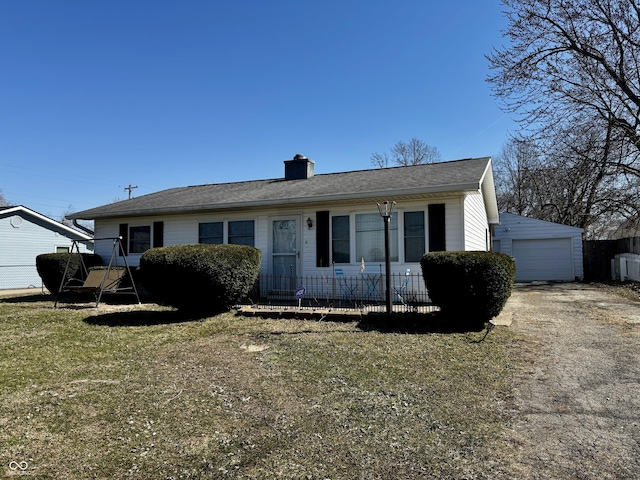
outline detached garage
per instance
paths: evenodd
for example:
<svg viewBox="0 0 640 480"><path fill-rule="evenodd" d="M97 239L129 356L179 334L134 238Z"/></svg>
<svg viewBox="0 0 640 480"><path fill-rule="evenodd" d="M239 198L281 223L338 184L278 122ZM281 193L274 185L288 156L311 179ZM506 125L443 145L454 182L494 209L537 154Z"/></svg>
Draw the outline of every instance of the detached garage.
<svg viewBox="0 0 640 480"><path fill-rule="evenodd" d="M500 225L495 227L493 238L493 250L511 255L516 261L516 281L522 282L531 281L570 281L581 280L583 276L582 245L582 229L507 213L500 213Z"/></svg>

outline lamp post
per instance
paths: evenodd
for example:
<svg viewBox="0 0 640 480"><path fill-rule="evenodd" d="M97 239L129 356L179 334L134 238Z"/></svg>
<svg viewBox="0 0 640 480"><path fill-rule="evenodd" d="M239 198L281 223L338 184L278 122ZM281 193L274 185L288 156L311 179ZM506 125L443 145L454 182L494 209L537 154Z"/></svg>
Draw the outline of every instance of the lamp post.
<svg viewBox="0 0 640 480"><path fill-rule="evenodd" d="M390 258L389 235L389 225L396 203L395 201L390 202L386 200L383 204L377 203L377 206L380 214L384 221L385 251L386 288L386 307L387 315L391 315L392 311L391 286L391 277Z"/></svg>

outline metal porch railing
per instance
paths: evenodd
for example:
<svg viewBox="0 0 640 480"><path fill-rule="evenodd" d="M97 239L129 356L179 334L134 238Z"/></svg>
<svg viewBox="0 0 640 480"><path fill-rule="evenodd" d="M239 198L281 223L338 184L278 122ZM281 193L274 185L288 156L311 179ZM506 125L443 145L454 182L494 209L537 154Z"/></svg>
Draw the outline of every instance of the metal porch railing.
<svg viewBox="0 0 640 480"><path fill-rule="evenodd" d="M366 274L351 276L317 275L300 276L260 274L256 283L242 303L246 304L276 306L291 306L298 305L311 308L329 307L338 308L357 308L367 310L378 310L385 305L385 292L386 278L384 274L378 275ZM414 308L432 306L424 285L424 280L420 274L393 273L391 277L392 295L392 302L396 305ZM296 292L301 293L303 286L304 294L297 298Z"/></svg>

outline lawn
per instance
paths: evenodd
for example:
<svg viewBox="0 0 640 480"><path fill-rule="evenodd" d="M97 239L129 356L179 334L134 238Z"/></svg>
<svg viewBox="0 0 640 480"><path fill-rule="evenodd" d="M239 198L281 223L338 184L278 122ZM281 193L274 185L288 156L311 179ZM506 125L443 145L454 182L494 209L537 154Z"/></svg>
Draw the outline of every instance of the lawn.
<svg viewBox="0 0 640 480"><path fill-rule="evenodd" d="M397 316L391 326L342 321L249 318L228 313L207 319L187 320L172 310L152 305L53 309L50 297L29 296L0 299L0 476L21 474L36 478L124 478L147 479L200 478L364 478L496 478L509 471L509 453L502 450L515 358L511 358L513 335L508 328L496 328L481 342L484 332L441 333L430 325L431 317L420 318L418 327Z"/></svg>

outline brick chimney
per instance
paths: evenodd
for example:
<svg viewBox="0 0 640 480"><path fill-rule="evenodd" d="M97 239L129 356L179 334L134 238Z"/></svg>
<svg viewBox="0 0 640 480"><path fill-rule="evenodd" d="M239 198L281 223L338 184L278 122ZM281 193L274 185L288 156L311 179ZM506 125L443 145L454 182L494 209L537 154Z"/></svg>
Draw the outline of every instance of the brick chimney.
<svg viewBox="0 0 640 480"><path fill-rule="evenodd" d="M314 162L301 154L296 154L293 159L284 161L285 169L285 180L304 179L310 178L314 176Z"/></svg>

